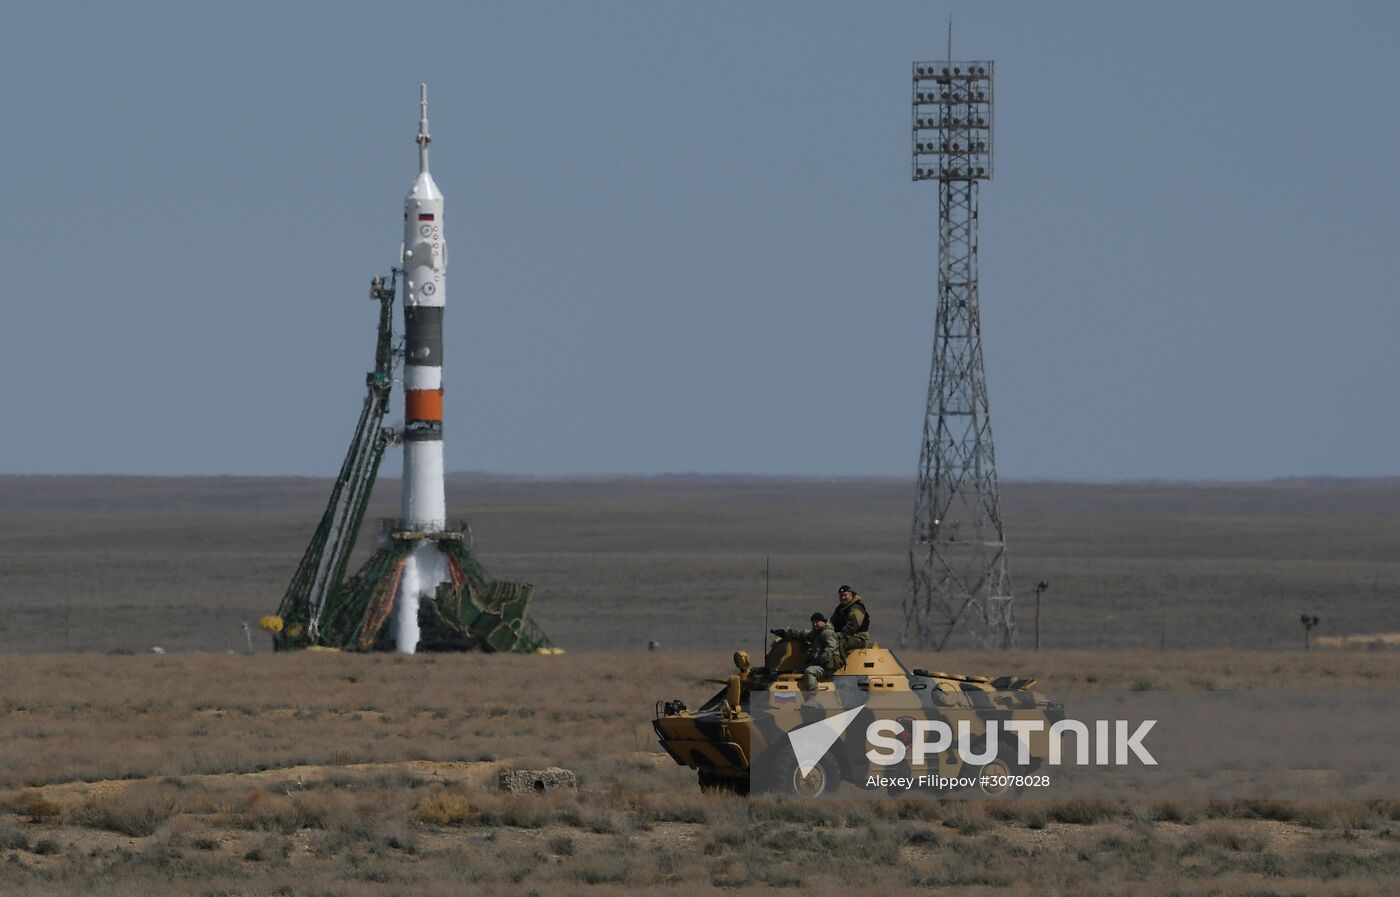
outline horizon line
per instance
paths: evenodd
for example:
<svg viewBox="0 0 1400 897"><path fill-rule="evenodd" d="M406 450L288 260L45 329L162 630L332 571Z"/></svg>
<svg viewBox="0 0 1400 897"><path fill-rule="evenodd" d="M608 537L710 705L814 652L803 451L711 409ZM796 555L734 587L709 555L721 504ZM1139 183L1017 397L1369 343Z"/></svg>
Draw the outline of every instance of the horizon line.
<svg viewBox="0 0 1400 897"><path fill-rule="evenodd" d="M544 482L723 481L842 483L914 483L917 477L882 474L790 474L722 472L602 473L550 473L546 474L512 473L472 470L458 470L445 473L446 479L507 482ZM1035 476L1000 478L1002 484L1112 486L1220 486L1372 483L1400 482L1400 474L1291 474L1250 478L1192 477L1165 477L1157 476L1102 478ZM206 479L280 480L335 480L332 474L263 474L229 473L154 474L146 473L7 473L0 473L0 479L39 478L68 479L118 479L183 480ZM399 482L401 477L381 474L377 480Z"/></svg>

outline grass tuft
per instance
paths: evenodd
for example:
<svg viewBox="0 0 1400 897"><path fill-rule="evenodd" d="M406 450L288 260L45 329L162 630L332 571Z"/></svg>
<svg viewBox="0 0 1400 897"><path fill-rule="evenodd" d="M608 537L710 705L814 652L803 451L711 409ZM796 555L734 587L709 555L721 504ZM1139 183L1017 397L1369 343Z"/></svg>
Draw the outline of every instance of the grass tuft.
<svg viewBox="0 0 1400 897"><path fill-rule="evenodd" d="M154 834L161 824L175 816L180 811L180 803L168 786L160 785L149 786L133 785L114 793L90 798L68 813L68 821L74 824L113 831L133 837L144 837Z"/></svg>
<svg viewBox="0 0 1400 897"><path fill-rule="evenodd" d="M413 811L415 817L420 823L442 826L454 826L467 824L471 818L471 807L467 794L459 789L435 786L419 799Z"/></svg>

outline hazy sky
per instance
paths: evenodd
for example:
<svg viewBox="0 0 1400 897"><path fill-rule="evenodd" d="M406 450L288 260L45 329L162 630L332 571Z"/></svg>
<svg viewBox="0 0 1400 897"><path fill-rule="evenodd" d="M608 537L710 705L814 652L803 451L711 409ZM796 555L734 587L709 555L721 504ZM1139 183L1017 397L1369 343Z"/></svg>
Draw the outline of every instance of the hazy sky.
<svg viewBox="0 0 1400 897"><path fill-rule="evenodd" d="M434 173L447 198L446 447L449 469L529 474L704 472L913 476L921 432L935 298L937 186L909 181L910 61L942 57L947 14L955 15L955 57L996 60L996 178L982 189L981 261L985 356L1002 478L1239 478L1400 473L1400 302L1400 8L1393 4L1159 3L1046 4L818 3L9 4L1 7L0 253L9 296L5 359L11 415L0 472L334 474L360 409L376 319L367 280L398 262L402 198L414 176L417 82L430 82Z"/></svg>

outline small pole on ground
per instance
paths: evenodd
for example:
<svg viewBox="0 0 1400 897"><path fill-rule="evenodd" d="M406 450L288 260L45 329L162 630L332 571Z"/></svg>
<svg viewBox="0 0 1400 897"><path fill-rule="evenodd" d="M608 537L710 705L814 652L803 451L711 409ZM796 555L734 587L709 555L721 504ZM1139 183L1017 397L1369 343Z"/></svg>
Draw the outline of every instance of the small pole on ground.
<svg viewBox="0 0 1400 897"><path fill-rule="evenodd" d="M1049 588L1049 583L1045 580L1040 580L1036 587L1035 630L1035 650L1039 651L1041 647L1041 609L1042 595L1045 590Z"/></svg>
<svg viewBox="0 0 1400 897"><path fill-rule="evenodd" d="M760 647L766 646L768 641L769 629L769 609L770 587L770 577L771 555L765 555L765 596L764 631L760 641ZM764 654L766 657L766 650Z"/></svg>
<svg viewBox="0 0 1400 897"><path fill-rule="evenodd" d="M1299 620L1304 628L1305 640L1305 651L1310 650L1310 634L1312 629L1320 622L1320 617L1313 615L1303 614Z"/></svg>

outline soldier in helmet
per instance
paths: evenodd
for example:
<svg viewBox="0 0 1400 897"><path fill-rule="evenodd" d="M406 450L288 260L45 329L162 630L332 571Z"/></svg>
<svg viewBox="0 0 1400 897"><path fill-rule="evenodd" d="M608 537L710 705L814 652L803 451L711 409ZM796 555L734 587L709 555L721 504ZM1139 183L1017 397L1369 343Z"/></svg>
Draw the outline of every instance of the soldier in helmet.
<svg viewBox="0 0 1400 897"><path fill-rule="evenodd" d="M829 679L844 662L844 653L836 633L829 624L825 614L817 612L811 615L812 628L808 630L788 629L776 629L770 630L773 635L802 641L806 649L807 663L798 687L805 691L816 690L818 680Z"/></svg>
<svg viewBox="0 0 1400 897"><path fill-rule="evenodd" d="M838 591L838 605L830 618L830 626L836 631L845 651L866 647L869 642L870 617L859 594L849 585L841 585Z"/></svg>

